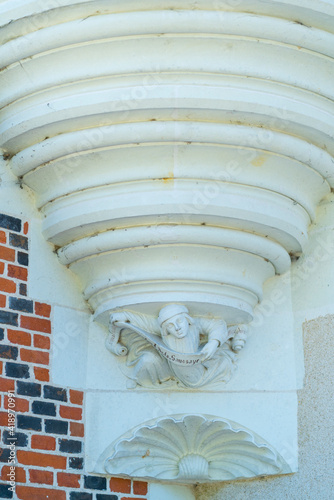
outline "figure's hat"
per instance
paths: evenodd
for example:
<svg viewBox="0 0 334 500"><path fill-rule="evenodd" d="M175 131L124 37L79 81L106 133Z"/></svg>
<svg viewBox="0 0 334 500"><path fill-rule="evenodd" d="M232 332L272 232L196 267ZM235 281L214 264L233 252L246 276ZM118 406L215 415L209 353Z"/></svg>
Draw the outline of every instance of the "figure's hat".
<svg viewBox="0 0 334 500"><path fill-rule="evenodd" d="M166 321L179 314L189 314L188 309L184 306L176 304L171 304L162 308L159 313L158 320L160 326Z"/></svg>

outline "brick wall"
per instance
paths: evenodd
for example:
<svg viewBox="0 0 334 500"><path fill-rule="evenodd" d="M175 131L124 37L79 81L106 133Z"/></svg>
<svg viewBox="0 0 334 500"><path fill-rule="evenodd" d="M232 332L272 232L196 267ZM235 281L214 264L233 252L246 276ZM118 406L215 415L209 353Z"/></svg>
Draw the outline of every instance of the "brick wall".
<svg viewBox="0 0 334 500"><path fill-rule="evenodd" d="M52 339L51 306L40 301L30 300L27 288L29 256L28 223L8 215L0 214L0 386L1 390L0 409L1 442L0 457L0 498L16 498L26 500L110 500L145 499L147 495L147 483L125 479L96 476L85 473L84 456L84 417L83 413L84 393L67 387L54 387L50 381L49 364Z"/></svg>

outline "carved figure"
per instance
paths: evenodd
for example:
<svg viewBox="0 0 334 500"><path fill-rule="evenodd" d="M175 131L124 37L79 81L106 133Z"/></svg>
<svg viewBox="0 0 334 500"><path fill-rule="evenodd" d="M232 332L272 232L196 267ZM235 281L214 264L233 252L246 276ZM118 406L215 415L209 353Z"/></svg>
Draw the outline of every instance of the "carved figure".
<svg viewBox="0 0 334 500"><path fill-rule="evenodd" d="M137 313L124 311L112 314L110 318L110 334L106 343L107 348L116 355L127 356L125 367L125 372L130 380L128 387L134 387L138 384L145 387L166 384L176 383L180 386L194 388L213 383L228 381L234 369L235 351L239 350L246 341L245 327L233 327L228 329L224 320L191 317L186 306L171 303L160 310L158 318L152 317Z"/></svg>

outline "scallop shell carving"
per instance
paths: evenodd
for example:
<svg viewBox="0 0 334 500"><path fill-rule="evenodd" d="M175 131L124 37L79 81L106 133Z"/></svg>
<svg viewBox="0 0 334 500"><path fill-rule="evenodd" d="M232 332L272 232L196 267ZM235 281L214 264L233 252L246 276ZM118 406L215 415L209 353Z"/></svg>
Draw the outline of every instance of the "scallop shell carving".
<svg viewBox="0 0 334 500"><path fill-rule="evenodd" d="M290 468L281 456L266 442L262 438L236 423L218 418L198 415L165 417L137 428L130 436L120 438L114 446L114 454L105 460L105 468L108 474L161 479L175 482L190 483L229 480L240 478L247 478L259 475L268 475L292 472Z"/></svg>

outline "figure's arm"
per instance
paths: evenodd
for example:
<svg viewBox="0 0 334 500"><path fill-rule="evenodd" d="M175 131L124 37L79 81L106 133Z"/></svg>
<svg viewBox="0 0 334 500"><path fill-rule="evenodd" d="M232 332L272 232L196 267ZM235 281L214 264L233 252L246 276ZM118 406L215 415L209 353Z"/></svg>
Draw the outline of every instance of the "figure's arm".
<svg viewBox="0 0 334 500"><path fill-rule="evenodd" d="M141 328L146 331L160 335L160 331L157 319L154 317L130 311L122 311L116 312L111 314L110 319L110 326L114 326L117 327L117 322L129 323Z"/></svg>
<svg viewBox="0 0 334 500"><path fill-rule="evenodd" d="M156 318L137 313L126 311L111 313L109 320L109 334L106 340L106 346L109 351L119 356L126 356L128 353L128 349L120 341L121 332L125 328L120 324L128 323L143 329L148 332L159 334L159 326Z"/></svg>
<svg viewBox="0 0 334 500"><path fill-rule="evenodd" d="M203 318L198 318L198 323L200 331L208 335L208 341L202 350L202 360L204 361L211 358L215 353L218 347L222 345L228 340L229 336L227 326L224 320L207 319Z"/></svg>
<svg viewBox="0 0 334 500"><path fill-rule="evenodd" d="M226 323L224 320L210 319L202 318L198 318L199 326L201 332L205 333L208 337L208 341L216 340L219 346L225 343L229 339L229 335Z"/></svg>

